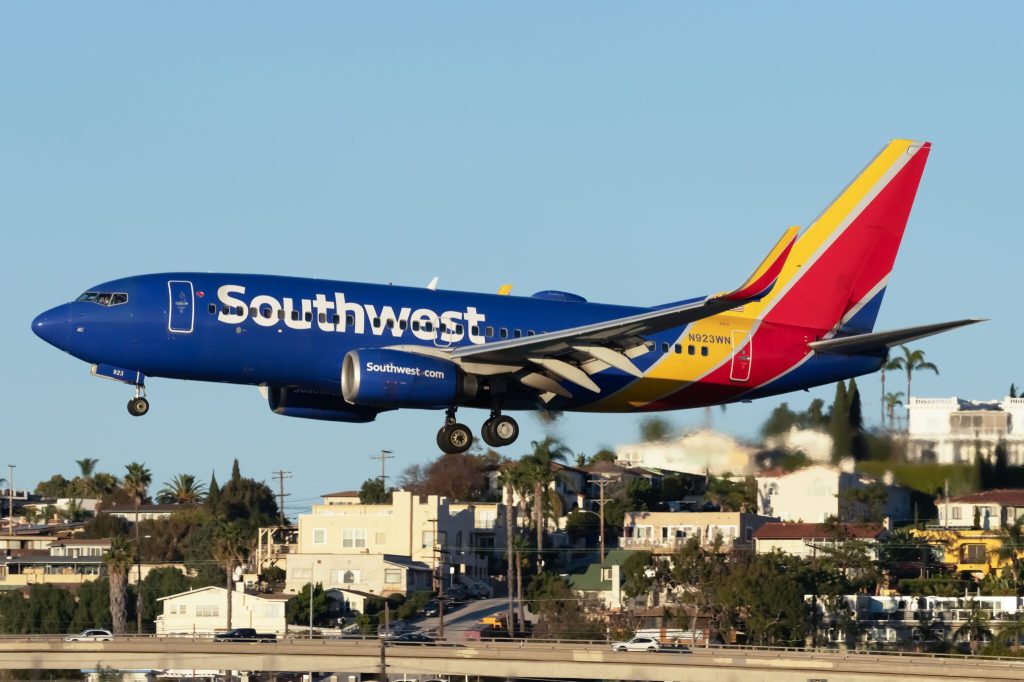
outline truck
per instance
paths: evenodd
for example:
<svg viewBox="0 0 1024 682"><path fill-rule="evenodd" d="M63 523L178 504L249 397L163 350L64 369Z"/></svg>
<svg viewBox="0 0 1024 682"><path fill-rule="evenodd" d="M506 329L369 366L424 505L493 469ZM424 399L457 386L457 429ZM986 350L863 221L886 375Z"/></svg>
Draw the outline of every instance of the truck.
<svg viewBox="0 0 1024 682"><path fill-rule="evenodd" d="M213 642L271 642L276 641L276 634L270 633L258 633L255 629L249 628L236 628L224 632L216 633L213 638Z"/></svg>

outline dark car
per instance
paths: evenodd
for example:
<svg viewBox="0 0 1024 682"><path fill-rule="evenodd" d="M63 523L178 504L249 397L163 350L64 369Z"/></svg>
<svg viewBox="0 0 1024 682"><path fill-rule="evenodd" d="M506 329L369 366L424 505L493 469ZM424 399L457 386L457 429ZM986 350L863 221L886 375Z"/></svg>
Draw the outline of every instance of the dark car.
<svg viewBox="0 0 1024 682"><path fill-rule="evenodd" d="M431 599L424 604L422 608L422 614L426 617L435 617L439 615L439 602L435 599Z"/></svg>
<svg viewBox="0 0 1024 682"><path fill-rule="evenodd" d="M215 634L213 638L213 642L271 642L276 641L276 635L272 633L258 633L255 629L249 628L238 628Z"/></svg>
<svg viewBox="0 0 1024 682"><path fill-rule="evenodd" d="M394 644L434 645L436 641L432 638L419 632L410 632L392 637L387 640L389 645Z"/></svg>

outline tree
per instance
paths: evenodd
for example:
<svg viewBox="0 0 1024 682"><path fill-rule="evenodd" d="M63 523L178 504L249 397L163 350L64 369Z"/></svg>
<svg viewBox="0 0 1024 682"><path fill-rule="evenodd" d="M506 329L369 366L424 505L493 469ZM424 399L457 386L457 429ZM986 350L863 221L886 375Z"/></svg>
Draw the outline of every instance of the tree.
<svg viewBox="0 0 1024 682"><path fill-rule="evenodd" d="M1024 545L1024 516L1017 518L1012 525L1004 524L999 531L1000 546L992 551L1000 563L1006 563L1014 588L1018 588L1021 584L1021 579L1024 574L1024 559L1020 555L1021 549Z"/></svg>
<svg viewBox="0 0 1024 682"><path fill-rule="evenodd" d="M254 538L258 528L262 526L276 525L279 517L278 507L274 493L264 482L241 476L237 460L235 460L231 478L218 494L216 512L226 522L234 522L247 538Z"/></svg>
<svg viewBox="0 0 1024 682"><path fill-rule="evenodd" d="M728 478L716 477L709 477L705 497L707 501L716 506L722 511L735 512L755 512L757 508L757 484L754 478L749 476L740 481L733 481Z"/></svg>
<svg viewBox="0 0 1024 682"><path fill-rule="evenodd" d="M724 555L721 535L717 535L707 546L703 546L698 537L691 537L679 548L673 557L671 572L673 580L683 588L678 600L691 607L691 620L689 627L690 633L697 633L697 618L703 614L711 621L717 621L722 612L722 605L717 596L717 589L729 569ZM705 645L710 645L711 633L707 632L705 636Z"/></svg>
<svg viewBox="0 0 1024 682"><path fill-rule="evenodd" d="M244 561L246 554L246 544L243 535L238 526L232 523L225 523L218 527L215 533L212 554L215 560L224 568L226 575L226 627L231 630L232 624L232 594L234 590L234 581L233 574L235 566Z"/></svg>
<svg viewBox="0 0 1024 682"><path fill-rule="evenodd" d="M177 504L188 505L201 503L205 496L204 486L191 474L184 473L177 475L160 490L157 495L157 501L163 504Z"/></svg>
<svg viewBox="0 0 1024 682"><path fill-rule="evenodd" d="M861 461L867 458L868 450L866 441L863 432L863 421L861 400L855 377L851 378L849 383L848 396L849 407L850 451L855 460Z"/></svg>
<svg viewBox="0 0 1024 682"><path fill-rule="evenodd" d="M123 480L122 485L123 490L134 500L136 506L144 503L148 501L148 489L152 482L152 476L151 472L143 463L133 462L126 466L127 472Z"/></svg>
<svg viewBox="0 0 1024 682"><path fill-rule="evenodd" d="M310 621L310 583L305 583L296 596L289 599L286 605L286 616L288 623L295 625L308 625ZM317 582L313 588L312 599L313 625L325 625L329 610L328 599L321 583Z"/></svg>
<svg viewBox="0 0 1024 682"><path fill-rule="evenodd" d="M211 474L211 479L207 491L205 501L207 505L216 508L219 503L220 492L220 488L217 482L215 472Z"/></svg>
<svg viewBox="0 0 1024 682"><path fill-rule="evenodd" d="M905 368L905 363L902 357L889 358L887 355L880 371L882 403L882 421L883 427L885 422L885 411L886 400L885 373L888 371L903 371ZM890 430L892 427L892 420L890 411Z"/></svg>
<svg viewBox="0 0 1024 682"><path fill-rule="evenodd" d="M427 469L422 493L442 495L453 501L467 502L481 500L487 488L486 473L486 458L469 453L450 453L439 456Z"/></svg>
<svg viewBox="0 0 1024 682"><path fill-rule="evenodd" d="M179 569L172 567L160 567L152 570L146 575L138 589L142 595L143 613L143 623L154 623L160 611L160 598L187 591L191 585L190 581Z"/></svg>
<svg viewBox="0 0 1024 682"><path fill-rule="evenodd" d="M390 504L392 497L391 491L386 490L383 480L378 477L368 479L363 483L359 492L359 499L361 504Z"/></svg>
<svg viewBox="0 0 1024 682"><path fill-rule="evenodd" d="M939 371L936 365L930 362L926 362L924 359L925 352L921 350L912 350L903 345L899 347L903 354L903 365L902 369L905 371L907 380L907 389L906 394L909 401L912 396L911 387L912 377L913 373L925 370L932 371L938 376Z"/></svg>
<svg viewBox="0 0 1024 682"><path fill-rule="evenodd" d="M39 482L34 489L36 494L44 497L56 499L70 497L71 483L63 476L59 474L55 474L45 481ZM6 480L3 481L4 485L6 485Z"/></svg>
<svg viewBox="0 0 1024 682"><path fill-rule="evenodd" d="M133 564L134 554L131 546L124 537L117 536L112 538L110 547L104 555L103 560L107 568L109 584L109 599L113 634L124 634L127 630L127 608L126 604L127 582L127 574Z"/></svg>
<svg viewBox="0 0 1024 682"><path fill-rule="evenodd" d="M641 440L647 442L663 440L669 437L672 432L672 426L667 420L661 417L653 416L641 420L639 427Z"/></svg>
<svg viewBox="0 0 1024 682"><path fill-rule="evenodd" d="M798 423L798 415L791 410L785 401L774 408L768 418L762 426L761 431L762 437L765 438L782 435L790 431L792 427Z"/></svg>
<svg viewBox="0 0 1024 682"><path fill-rule="evenodd" d="M849 402L845 382L841 381L836 384L836 390L830 417L829 432L833 440L833 451L832 456L834 462L846 456L849 455L850 443Z"/></svg>
<svg viewBox="0 0 1024 682"><path fill-rule="evenodd" d="M516 526L514 497L517 489L521 484L523 474L519 465L511 461L506 461L499 474L499 485L503 486L504 492L506 519L506 550L507 572L506 581L508 593L507 621L510 625L515 622L514 615L514 594L515 568L518 561L514 539L514 530Z"/></svg>
<svg viewBox="0 0 1024 682"><path fill-rule="evenodd" d="M556 478L551 466L557 462L565 462L572 453L566 446L557 439L551 436L547 436L541 441L531 441L533 452L523 460L530 480L533 486L533 499L537 539L537 567L538 574L542 569L542 560L541 555L544 545L545 525L544 521L545 513L546 489Z"/></svg>
<svg viewBox="0 0 1024 682"><path fill-rule="evenodd" d="M883 399L883 406L888 415L888 427L890 431L894 431L895 417L895 408L904 404L902 400L903 396L903 392L885 393Z"/></svg>
<svg viewBox="0 0 1024 682"><path fill-rule="evenodd" d="M534 637L556 639L593 639L604 638L604 624L601 619L591 617L591 613L597 610L597 606L593 601L589 602L582 599L573 591L562 577L550 572L542 572L531 579L526 591L526 596L531 612L538 614L539 621L534 628Z"/></svg>

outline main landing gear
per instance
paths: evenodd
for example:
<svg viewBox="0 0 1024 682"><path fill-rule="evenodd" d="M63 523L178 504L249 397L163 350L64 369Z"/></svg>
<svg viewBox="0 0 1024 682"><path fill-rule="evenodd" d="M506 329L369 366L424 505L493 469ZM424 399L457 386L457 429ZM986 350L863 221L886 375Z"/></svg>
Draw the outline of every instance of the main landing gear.
<svg viewBox="0 0 1024 682"><path fill-rule="evenodd" d="M455 408L450 408L446 411L445 424L439 431L437 435L437 443L442 452L450 454L463 453L469 449L473 441L473 435L469 427L456 421ZM491 413L490 418L483 423L482 430L482 436L485 443L492 447L502 447L512 444L517 438L519 434L519 426L513 418L501 415L500 411L495 409Z"/></svg>
<svg viewBox="0 0 1024 682"><path fill-rule="evenodd" d="M145 396L145 390L143 386L135 385L135 396L128 401L127 405L127 409L130 415L138 417L147 414L150 408L149 402Z"/></svg>

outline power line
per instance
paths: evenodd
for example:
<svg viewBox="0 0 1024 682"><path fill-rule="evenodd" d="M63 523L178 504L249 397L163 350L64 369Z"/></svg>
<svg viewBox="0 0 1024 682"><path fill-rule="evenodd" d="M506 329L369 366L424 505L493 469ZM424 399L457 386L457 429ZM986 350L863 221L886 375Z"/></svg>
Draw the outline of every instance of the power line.
<svg viewBox="0 0 1024 682"><path fill-rule="evenodd" d="M278 479L279 485L279 526L285 526L284 511L284 497L286 497L284 490L284 480L287 478L292 478L292 472L288 471L281 470L271 473Z"/></svg>
<svg viewBox="0 0 1024 682"><path fill-rule="evenodd" d="M394 458L392 451L382 449L379 455L371 456L370 459L380 460L381 464L381 473L380 478L382 486L386 491L386 480L387 478L385 468L386 464L386 460Z"/></svg>

